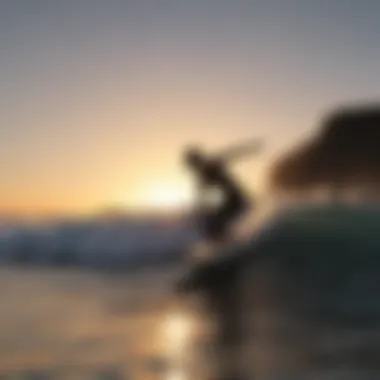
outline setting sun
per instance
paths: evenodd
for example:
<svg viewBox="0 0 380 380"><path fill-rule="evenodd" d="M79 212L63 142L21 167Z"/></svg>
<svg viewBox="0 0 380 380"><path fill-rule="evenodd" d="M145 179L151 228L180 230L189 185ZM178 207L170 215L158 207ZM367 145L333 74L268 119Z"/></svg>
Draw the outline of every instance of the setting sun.
<svg viewBox="0 0 380 380"><path fill-rule="evenodd" d="M175 209L186 206L190 203L191 199L191 195L189 190L177 184L169 183L163 183L157 182L147 186L146 190L141 193L140 197L142 202L146 203L146 205L152 208L159 209Z"/></svg>

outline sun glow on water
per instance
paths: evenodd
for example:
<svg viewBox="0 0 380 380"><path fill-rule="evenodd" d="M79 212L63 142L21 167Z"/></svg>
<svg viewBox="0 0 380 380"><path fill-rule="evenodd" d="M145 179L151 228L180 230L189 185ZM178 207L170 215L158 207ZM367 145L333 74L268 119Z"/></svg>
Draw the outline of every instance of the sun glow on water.
<svg viewBox="0 0 380 380"><path fill-rule="evenodd" d="M189 341L192 331L192 324L191 320L187 316L177 313L172 314L168 315L164 323L163 330L169 351L175 354L179 352L188 345Z"/></svg>
<svg viewBox="0 0 380 380"><path fill-rule="evenodd" d="M165 347L165 352L169 360L172 364L170 367L168 372L165 377L165 380L187 380L188 376L186 374L186 365L187 357L190 353L191 337L194 331L194 326L190 316L180 313L173 312L165 317L162 328L163 340Z"/></svg>

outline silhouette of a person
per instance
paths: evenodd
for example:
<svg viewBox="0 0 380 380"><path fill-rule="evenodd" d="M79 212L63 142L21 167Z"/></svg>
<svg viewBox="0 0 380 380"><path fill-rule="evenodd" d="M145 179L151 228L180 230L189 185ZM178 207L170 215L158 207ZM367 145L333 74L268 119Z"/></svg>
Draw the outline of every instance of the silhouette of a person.
<svg viewBox="0 0 380 380"><path fill-rule="evenodd" d="M215 158L206 156L200 149L194 147L187 150L185 154L185 162L195 175L198 183L198 195L199 219L198 221L200 230L204 238L211 241L221 241L230 238L231 228L235 221L247 211L249 207L249 202L243 191L234 179L227 169L227 157L220 156ZM207 191L213 188L219 190L222 196L222 200L219 206L210 209L204 202Z"/></svg>

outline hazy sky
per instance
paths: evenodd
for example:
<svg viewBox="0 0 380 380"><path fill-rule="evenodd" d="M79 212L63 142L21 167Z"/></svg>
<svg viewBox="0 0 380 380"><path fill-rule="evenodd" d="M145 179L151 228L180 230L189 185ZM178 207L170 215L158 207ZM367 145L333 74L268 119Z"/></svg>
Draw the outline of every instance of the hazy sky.
<svg viewBox="0 0 380 380"><path fill-rule="evenodd" d="M138 207L162 201L172 193L175 198L187 190L188 178L183 176L179 155L183 146L190 142L200 142L206 147L215 148L258 135L267 140L268 150L258 163L253 160L240 167L239 172L252 189L260 188L268 159L313 129L321 114L336 104L375 99L380 95L379 79L380 55L380 1L368 0L245 0L170 0L0 0L0 211L39 212L55 211L72 212L92 210L117 203Z"/></svg>

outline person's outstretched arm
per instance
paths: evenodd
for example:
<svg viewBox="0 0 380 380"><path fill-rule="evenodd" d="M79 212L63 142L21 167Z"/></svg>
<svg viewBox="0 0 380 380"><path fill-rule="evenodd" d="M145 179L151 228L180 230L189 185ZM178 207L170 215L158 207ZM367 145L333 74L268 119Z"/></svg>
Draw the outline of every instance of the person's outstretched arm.
<svg viewBox="0 0 380 380"><path fill-rule="evenodd" d="M224 162L230 162L239 159L244 156L251 154L257 154L261 152L263 148L263 143L260 139L256 139L247 143L232 147L224 150L217 155L218 159Z"/></svg>

